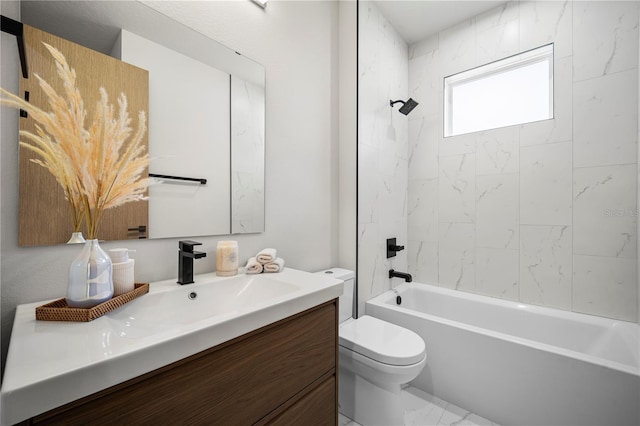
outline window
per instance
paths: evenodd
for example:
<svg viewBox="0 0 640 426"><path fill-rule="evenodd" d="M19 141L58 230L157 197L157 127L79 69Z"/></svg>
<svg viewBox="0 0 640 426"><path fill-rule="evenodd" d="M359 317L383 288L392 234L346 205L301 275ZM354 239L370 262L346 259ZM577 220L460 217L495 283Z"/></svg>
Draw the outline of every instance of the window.
<svg viewBox="0 0 640 426"><path fill-rule="evenodd" d="M551 44L444 78L444 137L553 118L553 44Z"/></svg>

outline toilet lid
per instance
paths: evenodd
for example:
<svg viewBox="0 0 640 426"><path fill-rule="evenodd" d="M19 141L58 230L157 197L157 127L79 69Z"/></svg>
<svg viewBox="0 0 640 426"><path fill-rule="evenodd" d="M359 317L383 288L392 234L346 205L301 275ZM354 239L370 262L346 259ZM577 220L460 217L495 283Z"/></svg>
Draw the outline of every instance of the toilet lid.
<svg viewBox="0 0 640 426"><path fill-rule="evenodd" d="M425 355L425 344L422 338L412 331L373 317L366 315L341 325L339 331L339 345L382 363L401 366L415 364L422 360Z"/></svg>

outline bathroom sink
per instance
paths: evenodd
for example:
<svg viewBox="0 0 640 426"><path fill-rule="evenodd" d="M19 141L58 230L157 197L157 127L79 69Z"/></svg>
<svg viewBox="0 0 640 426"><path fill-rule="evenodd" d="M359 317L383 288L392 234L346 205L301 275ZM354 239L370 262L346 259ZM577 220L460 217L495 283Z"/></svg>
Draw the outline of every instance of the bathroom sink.
<svg viewBox="0 0 640 426"><path fill-rule="evenodd" d="M213 273L195 276L195 284L179 285L175 279L150 283L149 293L90 322L36 321L34 309L47 301L17 306L0 395L2 424L12 424L160 368L336 298L342 294L342 281L325 276L287 268L278 274L240 275L233 277L218 277Z"/></svg>
<svg viewBox="0 0 640 426"><path fill-rule="evenodd" d="M225 279L205 279L193 284L175 287L165 291L153 292L122 307L107 316L108 320L121 337L134 337L147 336L151 333L164 331L171 327L192 324L231 313L237 313L261 305L268 305L278 298L300 290L301 286L264 275L242 275Z"/></svg>

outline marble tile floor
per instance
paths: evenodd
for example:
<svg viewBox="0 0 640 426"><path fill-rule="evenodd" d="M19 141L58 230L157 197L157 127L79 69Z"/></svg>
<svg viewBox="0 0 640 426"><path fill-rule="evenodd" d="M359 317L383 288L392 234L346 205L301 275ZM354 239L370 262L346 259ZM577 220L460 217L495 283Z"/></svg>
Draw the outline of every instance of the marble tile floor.
<svg viewBox="0 0 640 426"><path fill-rule="evenodd" d="M413 387L410 386L402 390L402 399L405 411L404 416L404 425L388 425L391 426L497 426L497 424L475 414L447 402ZM338 426L363 426L343 415L339 414Z"/></svg>

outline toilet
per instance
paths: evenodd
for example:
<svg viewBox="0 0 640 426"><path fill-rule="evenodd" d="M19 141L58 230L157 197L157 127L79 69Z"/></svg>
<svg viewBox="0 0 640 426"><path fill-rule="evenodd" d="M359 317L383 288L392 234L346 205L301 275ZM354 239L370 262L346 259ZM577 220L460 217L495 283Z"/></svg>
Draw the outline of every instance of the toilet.
<svg viewBox="0 0 640 426"><path fill-rule="evenodd" d="M399 326L370 316L364 315L356 319L352 317L354 301L354 271L336 268L318 272L344 281L344 291L339 301L339 412L364 426L383 425L404 425L404 412L401 401L401 387L416 378L426 364L426 350L424 341L416 333Z"/></svg>

